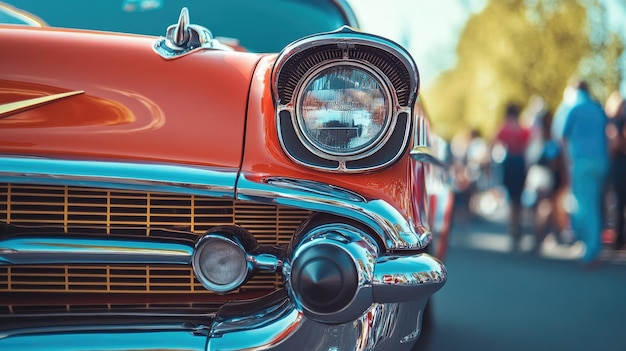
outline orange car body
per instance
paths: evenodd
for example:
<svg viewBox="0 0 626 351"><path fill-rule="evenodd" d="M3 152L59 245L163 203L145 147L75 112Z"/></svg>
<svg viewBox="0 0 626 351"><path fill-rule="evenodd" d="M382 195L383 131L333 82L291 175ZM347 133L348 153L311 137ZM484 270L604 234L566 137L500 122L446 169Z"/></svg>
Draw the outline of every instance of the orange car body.
<svg viewBox="0 0 626 351"><path fill-rule="evenodd" d="M419 173L412 177L410 159L405 157L392 167L376 173L340 176L303 168L293 163L282 151L276 136L275 114L269 83L271 68L276 55L264 56L256 54L213 51L192 55L184 60L166 61L155 55L152 46L154 39L147 37L117 36L114 42L107 33L14 27L4 29L0 34L3 43L12 49L3 54L3 64L0 68L0 104L8 104L64 93L78 92L82 93L26 109L3 112L0 121L0 153L7 155L23 155L80 160L123 161L175 163L241 171L251 177L283 176L317 180L347 188L374 198L383 197L409 217L413 207L426 208L423 198L413 196L413 192L424 188L424 179ZM426 226L425 218L413 217L416 226ZM121 45L125 53L118 54Z"/></svg>

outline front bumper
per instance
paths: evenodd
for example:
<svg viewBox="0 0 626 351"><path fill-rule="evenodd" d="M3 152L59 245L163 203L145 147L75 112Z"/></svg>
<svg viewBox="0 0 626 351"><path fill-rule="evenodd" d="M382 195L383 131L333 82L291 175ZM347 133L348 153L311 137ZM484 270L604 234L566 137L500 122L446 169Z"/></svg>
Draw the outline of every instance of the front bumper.
<svg viewBox="0 0 626 351"><path fill-rule="evenodd" d="M440 261L424 253L394 255L388 254L377 257L368 256L372 262L360 258L356 251L356 265L365 267L358 275L370 274L359 285L351 302L338 311L324 315L303 306L302 291L297 291L289 280L294 265L287 263L281 268L287 280L285 288L267 296L253 300L230 302L213 312L207 313L197 307L193 313L151 310L128 312L82 312L22 314L0 316L0 349L5 350L220 350L292 350L307 344L307 350L408 350L420 334L421 314L429 296L441 288L446 279L446 271ZM65 245L64 240L44 236L20 240L19 235L0 241L0 264L28 264L45 257L50 263L57 263L63 259L72 263L116 262L121 263L138 262L187 264L193 254L193 246L185 246L183 241L168 242L161 238L156 246L152 243L129 241L116 241L106 238L82 241L75 239L72 245ZM346 230L340 238L350 252L367 246L354 231ZM334 244L333 239L326 232L307 239L308 248ZM134 254L137 247L154 247L143 256ZM334 227L333 233L340 231Z"/></svg>
<svg viewBox="0 0 626 351"><path fill-rule="evenodd" d="M374 304L358 319L352 322L336 325L322 324L306 318L290 300L283 290L258 300L227 304L216 314L116 314L36 315L1 319L0 349L7 351L12 350L74 350L222 350L294 350L306 346L306 350L409 350L419 334L420 314L427 300L397 303Z"/></svg>

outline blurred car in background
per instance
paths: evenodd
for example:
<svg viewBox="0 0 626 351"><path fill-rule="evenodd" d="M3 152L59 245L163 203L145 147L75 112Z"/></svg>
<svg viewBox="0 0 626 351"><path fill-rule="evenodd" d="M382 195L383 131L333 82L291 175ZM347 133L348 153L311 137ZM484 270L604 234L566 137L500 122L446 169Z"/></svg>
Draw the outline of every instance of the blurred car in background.
<svg viewBox="0 0 626 351"><path fill-rule="evenodd" d="M3 49L0 78L0 350L52 349L85 350L154 349L216 350L411 350L420 334L424 310L431 296L445 284L448 274L437 256L445 254L430 241L446 233L446 182L437 142L418 97L419 73L408 51L386 38L357 31L358 23L348 4L341 0L291 1L209 1L149 0L103 1L65 0L39 1L13 0L0 2L0 45Z"/></svg>

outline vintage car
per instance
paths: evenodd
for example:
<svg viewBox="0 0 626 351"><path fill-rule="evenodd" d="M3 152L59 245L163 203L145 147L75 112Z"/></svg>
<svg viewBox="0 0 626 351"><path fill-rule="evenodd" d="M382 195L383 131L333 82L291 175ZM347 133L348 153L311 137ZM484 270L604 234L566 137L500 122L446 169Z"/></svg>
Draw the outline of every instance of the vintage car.
<svg viewBox="0 0 626 351"><path fill-rule="evenodd" d="M348 4L341 0L195 1L165 0L86 1L70 0L1 0L0 9L0 137L0 350L412 350L421 332L423 314L430 297L446 283L447 271L431 250L433 218L446 218L431 201L437 198L441 160L432 149L432 135L418 95L419 74L408 51L393 41L357 30L359 24Z"/></svg>

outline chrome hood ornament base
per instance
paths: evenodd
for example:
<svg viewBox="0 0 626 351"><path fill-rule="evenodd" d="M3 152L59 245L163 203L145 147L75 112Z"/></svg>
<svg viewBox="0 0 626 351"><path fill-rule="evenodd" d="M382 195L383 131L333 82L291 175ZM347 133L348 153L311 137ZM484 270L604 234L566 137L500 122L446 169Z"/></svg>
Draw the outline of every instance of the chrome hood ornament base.
<svg viewBox="0 0 626 351"><path fill-rule="evenodd" d="M166 32L166 36L160 38L154 45L154 50L161 56L166 59L173 59L183 56L200 49L229 49L214 39L211 32L206 28L198 25L190 24L189 13L187 8L183 7L179 16L178 22L168 27Z"/></svg>

